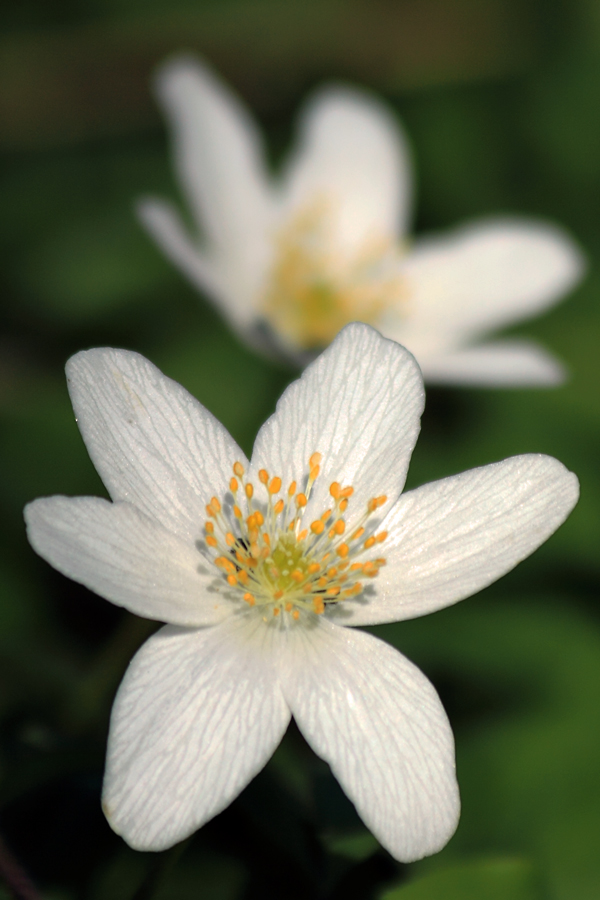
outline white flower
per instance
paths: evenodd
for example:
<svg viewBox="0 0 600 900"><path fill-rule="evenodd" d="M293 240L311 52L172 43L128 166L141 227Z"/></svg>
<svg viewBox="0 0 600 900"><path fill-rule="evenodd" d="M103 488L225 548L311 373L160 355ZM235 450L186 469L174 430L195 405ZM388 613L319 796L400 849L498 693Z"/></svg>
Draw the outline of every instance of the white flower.
<svg viewBox="0 0 600 900"><path fill-rule="evenodd" d="M169 623L148 640L131 662L113 705L103 803L111 825L136 849L160 850L180 841L228 805L268 760L293 717L316 753L326 760L368 827L396 859L411 861L441 848L455 830L459 809L450 726L432 685L412 664L393 648L354 627L407 619L445 607L483 588L528 555L560 525L578 498L578 480L554 458L525 454L401 494L424 400L421 372L410 354L366 325L353 324L283 393L274 415L260 429L250 462L216 419L183 389L137 353L102 348L76 354L66 367L76 417L91 457L112 499L54 497L36 500L26 510L29 538L35 550L60 571L131 612Z"/></svg>
<svg viewBox="0 0 600 900"><path fill-rule="evenodd" d="M538 221L492 218L467 225L448 235L421 240L410 246L406 239L411 202L411 171L405 139L393 115L368 93L348 88L325 88L314 96L301 117L298 144L277 182L269 179L260 136L247 111L214 74L199 62L183 57L162 66L157 79L158 96L173 128L176 171L202 241L188 233L172 204L148 198L137 206L142 221L165 252L196 286L208 293L243 340L263 349L274 346L297 362L306 362L351 320L365 321L413 351L428 382L509 386L557 384L565 377L561 364L534 342L517 339L485 342L486 334L536 315L556 303L581 277L584 261L571 239L560 228Z"/></svg>

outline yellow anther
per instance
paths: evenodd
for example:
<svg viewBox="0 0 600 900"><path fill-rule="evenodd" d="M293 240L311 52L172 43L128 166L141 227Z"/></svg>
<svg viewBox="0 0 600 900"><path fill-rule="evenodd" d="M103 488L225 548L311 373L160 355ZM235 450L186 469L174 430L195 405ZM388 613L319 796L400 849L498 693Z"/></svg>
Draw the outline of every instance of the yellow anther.
<svg viewBox="0 0 600 900"><path fill-rule="evenodd" d="M230 488L233 493L237 492L238 488L239 488L239 484L236 478L232 477L230 480Z"/></svg>
<svg viewBox="0 0 600 900"><path fill-rule="evenodd" d="M237 584L237 579L235 575L231 574L227 576L227 582L232 586L236 586Z"/></svg>
<svg viewBox="0 0 600 900"><path fill-rule="evenodd" d="M238 579L243 585L247 585L249 578L248 573L243 569L241 569L237 574Z"/></svg>
<svg viewBox="0 0 600 900"><path fill-rule="evenodd" d="M347 544L346 543L342 543L337 549L337 553L341 558L345 558L348 554L349 552L349 548Z"/></svg>
<svg viewBox="0 0 600 900"><path fill-rule="evenodd" d="M281 490L282 481L280 477L277 476L272 478L268 486L268 490L271 495L277 494Z"/></svg>
<svg viewBox="0 0 600 900"><path fill-rule="evenodd" d="M333 579L337 574L338 573L338 569L336 567L332 567L327 571L327 575L329 579Z"/></svg>
<svg viewBox="0 0 600 900"><path fill-rule="evenodd" d="M348 504L348 500L346 499L342 499L339 503L339 509L342 513L346 511Z"/></svg>
<svg viewBox="0 0 600 900"><path fill-rule="evenodd" d="M226 532L225 538L227 545L231 547L235 544L235 539L234 535L230 532Z"/></svg>
<svg viewBox="0 0 600 900"><path fill-rule="evenodd" d="M273 594L275 600L280 600L283 595L283 590L278 590L274 592L274 596Z"/></svg>
<svg viewBox="0 0 600 900"><path fill-rule="evenodd" d="M260 556L260 549L257 542L252 542L250 546L250 551L251 557L255 560L257 560Z"/></svg>
<svg viewBox="0 0 600 900"><path fill-rule="evenodd" d="M338 535L344 534L345 529L345 522L339 518L335 523L332 530Z"/></svg>
<svg viewBox="0 0 600 900"><path fill-rule="evenodd" d="M255 599L251 593L245 593L243 598L245 602L247 602L250 606L254 606L255 604Z"/></svg>
<svg viewBox="0 0 600 900"><path fill-rule="evenodd" d="M367 506L369 514L370 513L374 512L377 508L378 504L377 498L372 498L368 501Z"/></svg>
<svg viewBox="0 0 600 900"><path fill-rule="evenodd" d="M288 489L288 494L290 497L294 495L296 491L296 486L297 486L295 481L292 481Z"/></svg>
<svg viewBox="0 0 600 900"><path fill-rule="evenodd" d="M388 535L388 531L383 531L378 533L375 537L376 542L381 543L386 539Z"/></svg>
<svg viewBox="0 0 600 900"><path fill-rule="evenodd" d="M290 577L295 581L300 584L304 579L305 575L304 574L301 570L297 569L292 572Z"/></svg>
<svg viewBox="0 0 600 900"><path fill-rule="evenodd" d="M323 614L325 608L323 599L320 597L315 597L313 600L313 606L314 612L318 615Z"/></svg>
<svg viewBox="0 0 600 900"><path fill-rule="evenodd" d="M358 540L361 538L365 531L364 527L361 527L355 531L351 536L351 540Z"/></svg>
<svg viewBox="0 0 600 900"><path fill-rule="evenodd" d="M327 510L321 515L321 519L324 523L325 522L329 519L332 514L332 510Z"/></svg>
<svg viewBox="0 0 600 900"><path fill-rule="evenodd" d="M313 586L310 582L303 587L303 592L307 594L312 593L313 587Z"/></svg>
<svg viewBox="0 0 600 900"><path fill-rule="evenodd" d="M298 609L294 609L292 613L292 615L293 619L297 621L299 618L300 614Z"/></svg>
<svg viewBox="0 0 600 900"><path fill-rule="evenodd" d="M279 607L274 607L273 612L273 616L276 617L280 614L280 610L281 611Z"/></svg>
<svg viewBox="0 0 600 900"><path fill-rule="evenodd" d="M310 481L314 481L318 478L320 471L320 466L316 465L311 468L310 471L309 475Z"/></svg>
<svg viewBox="0 0 600 900"><path fill-rule="evenodd" d="M333 482L330 486L329 491L331 496L335 499L339 499L341 492L341 487L338 482Z"/></svg>
<svg viewBox="0 0 600 900"><path fill-rule="evenodd" d="M316 452L312 454L309 460L309 466L311 469L321 464L322 458L322 453Z"/></svg>
<svg viewBox="0 0 600 900"><path fill-rule="evenodd" d="M350 564L349 560L345 558L339 565L339 570L342 571L346 569Z"/></svg>
<svg viewBox="0 0 600 900"><path fill-rule="evenodd" d="M326 586L328 582L328 578L325 576L321 576L318 580L317 584L319 588L320 587L324 587Z"/></svg>
<svg viewBox="0 0 600 900"><path fill-rule="evenodd" d="M374 560L374 561L376 565L381 567L382 566L386 565L386 559L384 558L378 558Z"/></svg>
<svg viewBox="0 0 600 900"><path fill-rule="evenodd" d="M207 533L212 534L214 533L214 525L212 522L209 522L205 523L205 529Z"/></svg>
<svg viewBox="0 0 600 900"><path fill-rule="evenodd" d="M285 608L286 612L290 612L292 609L293 605L290 601L285 604Z"/></svg>
<svg viewBox="0 0 600 900"><path fill-rule="evenodd" d="M354 489L352 486L348 486L343 489L342 489L340 493L340 497L345 499L349 498L353 495L354 491Z"/></svg>
<svg viewBox="0 0 600 900"><path fill-rule="evenodd" d="M225 567L225 565L229 563L229 560L225 557L221 556L216 558L215 559L214 561L216 565L221 567Z"/></svg>
<svg viewBox="0 0 600 900"><path fill-rule="evenodd" d="M375 544L376 540L375 536L370 536L364 543L364 547L365 549L369 549Z"/></svg>
<svg viewBox="0 0 600 900"><path fill-rule="evenodd" d="M304 529L298 536L297 540L300 542L301 541L305 540L308 534L308 530Z"/></svg>
<svg viewBox="0 0 600 900"><path fill-rule="evenodd" d="M355 563L350 566L350 571L356 571L363 568L363 563Z"/></svg>
<svg viewBox="0 0 600 900"><path fill-rule="evenodd" d="M352 589L351 588L353 594L358 594L362 591L363 587L362 583L359 582L355 583L355 584Z"/></svg>
<svg viewBox="0 0 600 900"><path fill-rule="evenodd" d="M259 510L256 510L254 514L254 520L257 527L263 526L264 522L264 518L262 514Z"/></svg>
<svg viewBox="0 0 600 900"><path fill-rule="evenodd" d="M244 468L240 462L235 462L233 466L233 471L235 475L241 478L243 476L244 472Z"/></svg>
<svg viewBox="0 0 600 900"><path fill-rule="evenodd" d="M336 596L340 593L341 589L338 585L334 585L327 590L327 594L329 598L330 597Z"/></svg>
<svg viewBox="0 0 600 900"><path fill-rule="evenodd" d="M266 469L261 469L258 474L260 482L266 485L269 479L268 473Z"/></svg>
<svg viewBox="0 0 600 900"><path fill-rule="evenodd" d="M319 564L315 562L316 563L312 563L308 566L308 570L307 570L309 574L314 574L319 571L320 571L320 566Z"/></svg>
<svg viewBox="0 0 600 900"><path fill-rule="evenodd" d="M310 527L311 531L315 534L319 535L324 531L325 527L324 522L320 519L313 522Z"/></svg>
<svg viewBox="0 0 600 900"><path fill-rule="evenodd" d="M303 493L299 493L296 497L296 505L299 507L305 507L307 503L307 498L305 494Z"/></svg>
<svg viewBox="0 0 600 900"><path fill-rule="evenodd" d="M220 502L217 498L213 496L210 503L211 506L218 514L221 510L221 506Z"/></svg>
<svg viewBox="0 0 600 900"><path fill-rule="evenodd" d="M240 509L237 505L233 505L233 512L236 518L241 519L242 517L242 513Z"/></svg>
<svg viewBox="0 0 600 900"><path fill-rule="evenodd" d="M248 499L251 499L253 495L254 491L253 485L251 483L247 483L245 486L245 492Z"/></svg>
<svg viewBox="0 0 600 900"><path fill-rule="evenodd" d="M377 499L377 503L378 507L379 507L383 505L387 502L387 498L388 499L386 495L380 495Z"/></svg>
<svg viewBox="0 0 600 900"><path fill-rule="evenodd" d="M209 502L206 507L206 511L207 515L211 517L216 518L217 514L217 512Z"/></svg>
<svg viewBox="0 0 600 900"><path fill-rule="evenodd" d="M275 514L279 515L283 510L284 508L284 501L281 499L275 504L274 509Z"/></svg>
<svg viewBox="0 0 600 900"><path fill-rule="evenodd" d="M218 546L218 542L214 536L209 534L210 535L207 535L205 539L208 546L215 548Z"/></svg>
<svg viewBox="0 0 600 900"><path fill-rule="evenodd" d="M265 544L269 547L271 543L270 535L268 533L264 532L262 535L263 540Z"/></svg>

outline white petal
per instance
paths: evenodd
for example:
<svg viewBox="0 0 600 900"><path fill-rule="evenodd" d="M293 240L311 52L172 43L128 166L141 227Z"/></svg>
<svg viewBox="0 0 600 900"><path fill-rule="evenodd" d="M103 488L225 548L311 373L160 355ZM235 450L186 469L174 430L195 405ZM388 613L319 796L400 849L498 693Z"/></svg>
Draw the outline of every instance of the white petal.
<svg viewBox="0 0 600 900"><path fill-rule="evenodd" d="M367 92L343 87L329 87L317 93L308 104L300 121L298 148L288 162L283 181L285 202L288 209L298 209L320 197L331 201L339 215L337 222L338 238L351 250L366 239L397 236L405 231L410 210L412 188L410 158L405 136L398 122L387 108Z"/></svg>
<svg viewBox="0 0 600 900"><path fill-rule="evenodd" d="M329 614L346 624L365 625L413 618L450 605L475 593L496 580L533 552L561 525L577 502L579 492L578 479L554 458L538 454L527 454L482 467L426 485L404 494L382 525L390 532L381 552L388 560L373 583L373 595L362 601L349 601L336 613Z"/></svg>
<svg viewBox="0 0 600 900"><path fill-rule="evenodd" d="M79 427L93 462L114 501L127 500L168 529L191 542L201 537L206 505L214 494L221 499L227 490L234 460L246 461L244 455L222 425L180 385L165 376L143 356L133 352L105 348L79 352L67 362L67 374L70 393Z"/></svg>
<svg viewBox="0 0 600 900"><path fill-rule="evenodd" d="M564 383L566 376L566 371L560 362L535 342L522 340L490 343L419 359L426 383L500 387L555 386Z"/></svg>
<svg viewBox="0 0 600 900"><path fill-rule="evenodd" d="M370 497L385 494L393 502L402 490L410 458L419 430L419 419L423 408L424 396L421 373L412 356L402 347L381 337L378 332L366 325L355 323L343 329L334 341L283 394L278 403L275 414L264 424L258 434L252 455L252 467L254 471L264 466L270 474L282 476L284 488L294 479L300 487L304 475L308 473L308 460L316 450L322 454L321 474L315 485L306 512L308 522L313 514L318 516L330 505L329 486L332 481L354 486L355 492L348 507L347 520L351 524L363 511Z"/></svg>
<svg viewBox="0 0 600 900"><path fill-rule="evenodd" d="M206 65L191 57L178 56L159 68L156 79L157 95L170 121L174 134L175 165L183 187L190 201L199 226L216 248L228 252L232 248L254 243L258 232L265 231L270 221L271 203L264 164L262 143L256 126L244 107L227 87Z"/></svg>
<svg viewBox="0 0 600 900"><path fill-rule="evenodd" d="M111 826L136 850L163 850L182 840L228 805L266 763L286 729L290 715L279 685L273 645L274 629L265 628L259 618L241 620L236 617L212 628L189 632L168 625L156 634L140 650L129 666L116 698L111 718L103 805Z"/></svg>
<svg viewBox="0 0 600 900"><path fill-rule="evenodd" d="M285 687L285 694L300 729L317 754L330 763L333 772L366 824L385 848L398 860L409 862L440 850L455 831L459 813L459 800L454 768L453 738L449 723L433 686L417 668L394 649L369 635L340 628L321 621L318 629L297 631Z"/></svg>
<svg viewBox="0 0 600 900"><path fill-rule="evenodd" d="M211 259L188 234L176 209L168 202L154 198L145 198L136 204L137 216L170 260L184 273L194 286L207 294L226 317L234 329L241 332L252 324L257 315L254 306L263 277L263 266L252 266L252 273L248 267L223 262L221 257Z"/></svg>
<svg viewBox="0 0 600 900"><path fill-rule="evenodd" d="M408 335L405 341L418 358L430 349L436 350L462 343L474 336L538 314L555 303L576 284L582 275L584 266L581 254L567 234L556 227L538 222L490 220L482 220L458 230L447 236L427 240L417 244L405 261L404 269L409 295L410 334L416 332L412 340Z"/></svg>
<svg viewBox="0 0 600 900"><path fill-rule="evenodd" d="M181 625L207 625L219 621L230 611L226 601L209 588L216 575L214 567L208 565L196 547L183 541L126 503L113 504L100 498L54 496L33 501L25 510L29 540L35 550L56 569L114 603L144 617Z"/></svg>

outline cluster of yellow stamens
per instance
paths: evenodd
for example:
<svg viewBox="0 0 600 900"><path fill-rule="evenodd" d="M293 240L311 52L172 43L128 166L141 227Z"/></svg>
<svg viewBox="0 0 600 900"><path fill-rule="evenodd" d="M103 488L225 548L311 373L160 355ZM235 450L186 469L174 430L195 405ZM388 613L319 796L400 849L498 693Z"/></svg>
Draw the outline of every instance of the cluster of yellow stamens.
<svg viewBox="0 0 600 900"><path fill-rule="evenodd" d="M241 598L251 606L270 607L273 617L287 611L297 621L303 611L322 614L327 604L356 596L362 592L364 578L374 578L386 561L383 557L365 558L369 551L386 540L387 531L375 532L367 520L388 500L384 495L370 499L363 514L348 535L344 515L354 491L353 487L333 482L329 486L330 507L308 525L304 524L304 512L314 484L320 473L321 453L310 456L306 486L300 491L295 480L283 491L282 479L261 469L258 476L266 495L266 503L257 501L253 484L245 480L243 464L235 462L229 485L232 497L224 504L215 496L206 507L205 543L215 553L214 562L231 588L240 591Z"/></svg>
<svg viewBox="0 0 600 900"><path fill-rule="evenodd" d="M397 311L406 306L407 290L404 279L400 274L401 249L388 238L367 239L349 255L341 251L336 230L336 206L320 196L303 208L286 223L276 239L276 253L263 303L265 317L296 346L306 349L318 348L328 345L344 325L351 321L360 321L375 324L385 310Z"/></svg>

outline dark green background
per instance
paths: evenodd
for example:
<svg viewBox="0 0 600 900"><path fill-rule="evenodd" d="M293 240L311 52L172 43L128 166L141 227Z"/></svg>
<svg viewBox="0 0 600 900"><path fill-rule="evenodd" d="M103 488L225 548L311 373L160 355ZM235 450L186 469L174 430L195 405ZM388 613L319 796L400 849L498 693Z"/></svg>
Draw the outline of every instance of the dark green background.
<svg viewBox="0 0 600 900"><path fill-rule="evenodd" d="M164 0L13 0L0 11L1 188L0 499L5 530L0 547L0 833L48 900L235 900L296 898L419 900L596 900L600 893L600 629L599 617L600 445L600 3L585 0L201 0L193 4ZM403 119L414 145L418 176L416 232L442 228L478 215L520 213L554 219L572 231L590 259L587 279L561 306L514 332L538 338L567 363L572 379L557 391L431 390L409 480L411 486L517 453L537 451L554 454L581 477L582 499L569 521L537 554L493 587L455 607L421 620L373 629L419 664L436 684L454 725L464 810L457 835L440 855L407 868L394 863L365 830L329 773L292 728L271 763L231 807L178 850L158 856L134 853L105 825L98 803L111 698L129 658L153 626L124 613L55 573L27 547L22 522L22 505L39 495L103 493L75 426L64 383L63 362L78 349L105 344L138 349L191 390L249 452L257 429L295 372L267 364L239 345L209 306L160 255L134 220L131 201L144 192L176 195L163 125L149 95L149 72L167 54L182 48L204 53L243 96L264 125L274 167L292 140L294 115L310 88L332 77L364 83L381 92Z"/></svg>

